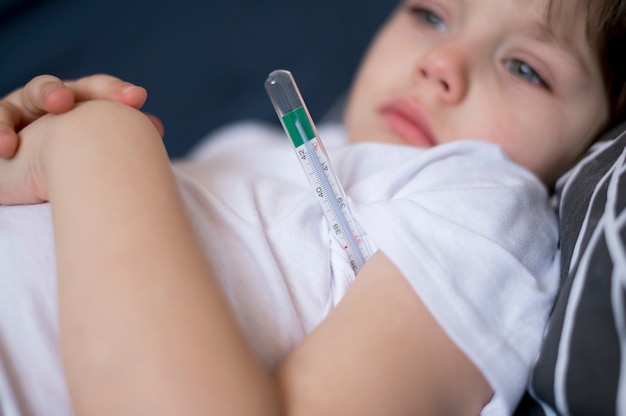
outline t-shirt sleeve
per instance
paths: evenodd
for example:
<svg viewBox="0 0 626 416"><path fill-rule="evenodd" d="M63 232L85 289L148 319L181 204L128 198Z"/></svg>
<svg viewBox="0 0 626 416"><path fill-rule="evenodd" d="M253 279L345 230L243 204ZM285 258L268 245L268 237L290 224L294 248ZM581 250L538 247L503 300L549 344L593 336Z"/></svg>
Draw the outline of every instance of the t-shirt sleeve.
<svg viewBox="0 0 626 416"><path fill-rule="evenodd" d="M530 173L510 162L496 146L472 142L460 142L453 145L445 145L412 157L399 157L398 162L367 177L369 188L357 183L350 189L356 215L369 240L396 265L449 336L480 369L495 391L495 395L482 414L511 414L527 385L530 369L535 359L558 283L557 234L556 220L544 186Z"/></svg>

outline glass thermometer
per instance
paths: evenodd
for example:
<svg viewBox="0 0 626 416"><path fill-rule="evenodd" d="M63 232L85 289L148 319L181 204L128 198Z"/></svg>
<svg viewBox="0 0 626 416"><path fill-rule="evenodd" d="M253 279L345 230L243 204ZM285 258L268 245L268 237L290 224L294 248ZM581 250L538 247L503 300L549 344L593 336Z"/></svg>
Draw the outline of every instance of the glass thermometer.
<svg viewBox="0 0 626 416"><path fill-rule="evenodd" d="M330 165L326 152L312 120L291 73L285 70L277 70L270 73L265 83L265 87L283 127L294 145L297 156L312 187L322 207L333 234L347 253L353 270L357 273L371 255L348 206L348 201L342 188Z"/></svg>

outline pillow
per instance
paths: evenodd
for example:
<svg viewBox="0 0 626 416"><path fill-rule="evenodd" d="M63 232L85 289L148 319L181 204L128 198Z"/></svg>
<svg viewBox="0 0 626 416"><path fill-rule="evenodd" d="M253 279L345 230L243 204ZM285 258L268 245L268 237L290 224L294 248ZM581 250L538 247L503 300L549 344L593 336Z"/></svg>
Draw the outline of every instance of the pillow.
<svg viewBox="0 0 626 416"><path fill-rule="evenodd" d="M626 225L626 174L626 122L609 133L591 149L588 155L556 184L559 203L561 242L561 287L548 326L539 356L532 373L529 390L516 411L517 415L581 414L587 415L622 414L626 409L626 371L621 370L621 347L626 340Z"/></svg>

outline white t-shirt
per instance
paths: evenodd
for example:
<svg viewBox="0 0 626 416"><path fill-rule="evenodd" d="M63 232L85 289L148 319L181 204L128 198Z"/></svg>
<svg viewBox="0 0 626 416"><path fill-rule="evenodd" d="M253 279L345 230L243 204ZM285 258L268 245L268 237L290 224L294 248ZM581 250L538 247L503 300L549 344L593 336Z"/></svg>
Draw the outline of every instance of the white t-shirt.
<svg viewBox="0 0 626 416"><path fill-rule="evenodd" d="M353 211L371 246L382 250L395 263L443 328L483 373L497 393L482 414L510 414L526 385L558 283L557 225L544 188L535 177L507 160L495 145L468 141L443 145L428 151L407 147L370 143L345 146L340 126L319 129L333 165L347 193ZM332 238L320 207L284 134L275 128L253 123L242 123L218 132L194 152L189 162L176 162L174 169L182 195L202 245L251 345L268 368L275 366L340 300L355 277L344 249ZM4 414L70 414L57 348L57 322L53 246L48 205L30 207L0 207L0 353L4 376L0 378L0 397Z"/></svg>

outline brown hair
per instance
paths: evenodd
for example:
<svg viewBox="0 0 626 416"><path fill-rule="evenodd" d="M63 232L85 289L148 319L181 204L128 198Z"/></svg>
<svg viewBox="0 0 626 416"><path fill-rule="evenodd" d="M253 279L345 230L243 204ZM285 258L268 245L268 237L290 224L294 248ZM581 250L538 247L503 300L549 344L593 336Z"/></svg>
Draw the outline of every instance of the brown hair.
<svg viewBox="0 0 626 416"><path fill-rule="evenodd" d="M549 0L547 12L548 21L567 28L568 22L554 22L554 18L562 14L560 8L566 8L570 10L577 7L579 12L585 12L586 38L600 66L603 78L607 101L609 105L609 118L605 130L626 119L626 2L622 0L579 0L576 4L571 0ZM578 20L568 19L570 23ZM570 26L569 30L575 29Z"/></svg>

